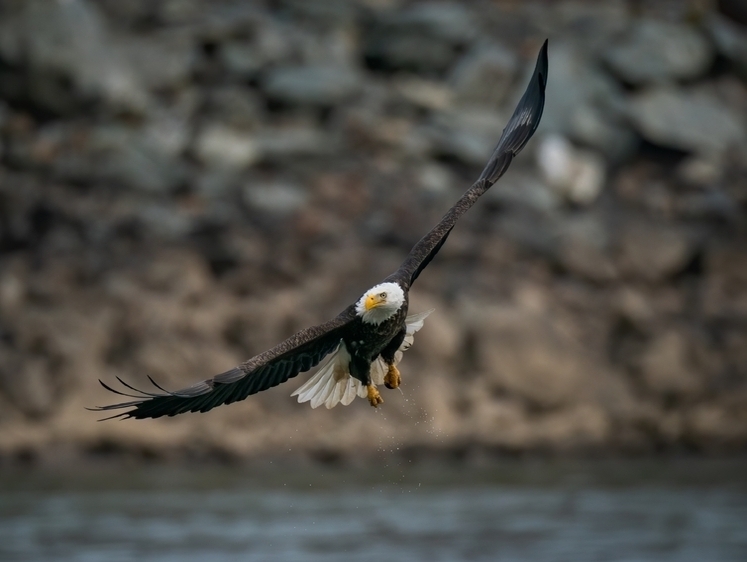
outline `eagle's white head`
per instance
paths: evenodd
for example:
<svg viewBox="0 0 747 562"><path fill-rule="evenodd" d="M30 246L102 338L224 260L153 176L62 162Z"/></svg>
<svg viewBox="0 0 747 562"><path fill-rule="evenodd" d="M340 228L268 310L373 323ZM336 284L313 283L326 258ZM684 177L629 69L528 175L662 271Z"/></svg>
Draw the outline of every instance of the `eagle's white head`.
<svg viewBox="0 0 747 562"><path fill-rule="evenodd" d="M379 324L390 318L401 308L404 303L405 299L404 291L397 283L387 282L375 286L367 291L359 300L356 304L356 314L361 317L364 322L372 324Z"/></svg>

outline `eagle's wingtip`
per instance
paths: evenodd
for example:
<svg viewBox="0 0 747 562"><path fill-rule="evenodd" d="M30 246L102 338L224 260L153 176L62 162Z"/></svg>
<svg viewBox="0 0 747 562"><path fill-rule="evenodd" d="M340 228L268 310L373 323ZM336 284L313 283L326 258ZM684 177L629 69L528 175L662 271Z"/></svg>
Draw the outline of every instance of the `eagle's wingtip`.
<svg viewBox="0 0 747 562"><path fill-rule="evenodd" d="M542 78L542 88L546 85L548 73L549 63L548 49L549 43L549 38L546 38L539 52L535 69L534 76L540 75Z"/></svg>

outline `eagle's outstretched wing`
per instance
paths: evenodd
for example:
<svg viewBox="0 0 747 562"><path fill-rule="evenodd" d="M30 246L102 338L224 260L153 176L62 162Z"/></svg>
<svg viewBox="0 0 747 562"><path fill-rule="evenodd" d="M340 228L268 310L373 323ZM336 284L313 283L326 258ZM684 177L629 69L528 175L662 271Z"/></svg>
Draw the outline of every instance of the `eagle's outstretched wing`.
<svg viewBox="0 0 747 562"><path fill-rule="evenodd" d="M170 392L151 381L159 392L146 392L136 389L119 379L124 386L139 394L131 394L115 390L100 380L102 386L114 393L134 398L129 401L91 409L97 411L126 410L108 418L155 418L175 415L187 412L205 412L217 406L242 400L251 395L278 385L315 366L339 345L343 330L355 317L355 311L352 305L335 318L323 324L302 330L273 348L228 371L184 389Z"/></svg>
<svg viewBox="0 0 747 562"><path fill-rule="evenodd" d="M163 389L150 379L160 392L146 392L135 389L120 379L122 385L139 394L133 395L116 390L100 381L106 389L134 400L92 409L96 411L110 411L125 410L111 417L136 418L156 418L190 412L205 412L217 406L242 400L252 394L271 388L315 366L338 346L346 326L356 318L354 306L350 306L333 320L301 331L269 350L228 371L184 389L172 392ZM540 53L534 73L527 89L501 137L489 161L478 180L431 231L415 246L402 266L387 281L400 281L408 288L442 246L457 220L504 172L535 131L542 114L547 73L547 41Z"/></svg>
<svg viewBox="0 0 747 562"><path fill-rule="evenodd" d="M548 68L547 39L540 51L532 77L526 90L504 130L496 147L478 180L447 213L436 226L415 245L406 259L397 271L387 278L387 281L397 281L405 283L410 286L441 248L457 221L476 201L486 191L505 173L514 158L523 148L534 133L540 121L544 106Z"/></svg>

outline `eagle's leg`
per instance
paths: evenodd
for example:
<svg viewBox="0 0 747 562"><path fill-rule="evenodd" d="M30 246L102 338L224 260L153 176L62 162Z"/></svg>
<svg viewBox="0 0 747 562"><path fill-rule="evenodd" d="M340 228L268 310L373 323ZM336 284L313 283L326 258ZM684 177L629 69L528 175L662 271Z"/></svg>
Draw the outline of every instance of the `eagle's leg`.
<svg viewBox="0 0 747 562"><path fill-rule="evenodd" d="M401 383L401 376L399 371L393 363L388 366L388 371L384 378L384 382L385 386L389 389L394 389L399 387Z"/></svg>
<svg viewBox="0 0 747 562"><path fill-rule="evenodd" d="M383 399L380 394L378 390L374 384L367 384L367 396L370 403L372 407L378 407L378 405L383 403Z"/></svg>
<svg viewBox="0 0 747 562"><path fill-rule="evenodd" d="M398 388L401 383L401 376L399 371L395 365L395 356L403 342L406 335L406 329L403 327L380 354L382 358L388 367L388 371L384 378L384 383L387 388L392 389Z"/></svg>
<svg viewBox="0 0 747 562"><path fill-rule="evenodd" d="M370 360L365 359L353 353L349 366L350 374L366 386L367 392L367 397L371 406L376 407L384 401L371 379L370 372Z"/></svg>

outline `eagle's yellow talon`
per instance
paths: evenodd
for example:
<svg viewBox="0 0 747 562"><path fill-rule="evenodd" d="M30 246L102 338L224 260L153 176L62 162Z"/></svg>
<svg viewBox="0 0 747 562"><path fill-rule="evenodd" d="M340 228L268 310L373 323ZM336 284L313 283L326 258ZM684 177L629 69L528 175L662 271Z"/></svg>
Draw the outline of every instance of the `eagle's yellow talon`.
<svg viewBox="0 0 747 562"><path fill-rule="evenodd" d="M401 383L401 376L398 370L395 365L389 365L388 371L384 378L384 382L385 386L389 389L395 389L399 387Z"/></svg>
<svg viewBox="0 0 747 562"><path fill-rule="evenodd" d="M367 396L370 403L372 407L378 407L378 405L383 403L383 399L380 394L375 385L371 384L367 386L367 391L368 395Z"/></svg>

